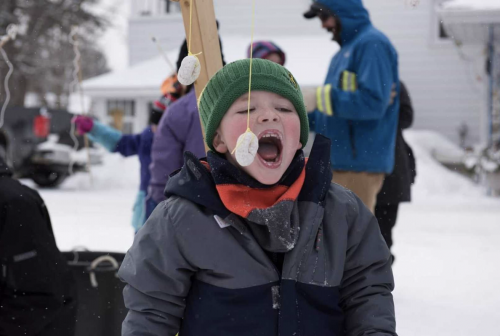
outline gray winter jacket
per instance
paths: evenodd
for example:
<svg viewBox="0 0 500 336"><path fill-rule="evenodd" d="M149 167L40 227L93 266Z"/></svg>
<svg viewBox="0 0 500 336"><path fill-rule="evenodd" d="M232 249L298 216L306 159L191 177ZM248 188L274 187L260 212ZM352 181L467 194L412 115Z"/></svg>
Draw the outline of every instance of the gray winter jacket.
<svg viewBox="0 0 500 336"><path fill-rule="evenodd" d="M316 150L314 146L306 170L306 178L299 197L293 204L294 208L292 221L298 223L300 233L293 249L285 254L282 269L278 268L249 229L253 223L231 214L224 213L217 201L217 192L210 192L214 185L209 172L193 155L186 153L183 169L170 179L167 189L168 199L159 205L143 228L138 232L118 274L128 284L124 291L124 299L129 312L123 324L122 336L162 335L167 336L206 336L247 335L280 336L346 335L351 336L374 335L396 335L394 308L391 292L394 287L390 255L375 218L352 192L330 182L329 150ZM265 214L272 218L272 211Z"/></svg>

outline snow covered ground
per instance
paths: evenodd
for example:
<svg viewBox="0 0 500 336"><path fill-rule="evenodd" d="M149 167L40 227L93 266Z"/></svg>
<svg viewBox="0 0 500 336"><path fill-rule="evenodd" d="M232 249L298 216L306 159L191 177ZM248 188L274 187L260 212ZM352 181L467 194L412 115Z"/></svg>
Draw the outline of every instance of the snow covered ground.
<svg viewBox="0 0 500 336"><path fill-rule="evenodd" d="M463 177L444 168L432 159L431 151L451 151L450 145L435 133L411 131L405 134L416 155L418 175L413 191L414 202L402 205L395 232L394 254L398 257L394 267L396 286L394 294L397 312L398 334L408 336L439 336L484 335L499 336L500 302L500 200L484 197L484 190ZM107 155L103 166L95 167L92 171L92 182L88 174L81 174L67 180L60 189L40 191L50 210L57 241L61 250L69 250L77 246L84 246L91 250L114 251L126 251L133 241L133 231L130 225L131 211L139 181L139 164L135 158L124 159L116 155Z"/></svg>

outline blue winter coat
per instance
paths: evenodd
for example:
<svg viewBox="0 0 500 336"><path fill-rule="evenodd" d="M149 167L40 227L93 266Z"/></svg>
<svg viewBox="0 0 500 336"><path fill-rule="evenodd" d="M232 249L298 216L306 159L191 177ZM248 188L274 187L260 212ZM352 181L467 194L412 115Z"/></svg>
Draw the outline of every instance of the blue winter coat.
<svg viewBox="0 0 500 336"><path fill-rule="evenodd" d="M90 140L99 143L112 152L116 152L126 157L134 155L138 155L140 163L140 190L134 205L133 214L132 225L136 231L142 226L145 221L145 202L147 191L151 176L149 169L151 162L151 151L154 134L151 127L147 127L142 133L129 135L125 135L113 128L96 121L94 121L94 125L89 135Z"/></svg>
<svg viewBox="0 0 500 336"><path fill-rule="evenodd" d="M398 58L397 53L388 38L371 24L368 13L360 0L318 0L317 2L327 6L337 15L341 23L341 32L342 48L332 59L324 85L317 90L318 110L309 116L313 130L332 139L331 156L333 170L391 173L394 166L394 152L399 106L399 91ZM390 96L393 87L397 94L392 104Z"/></svg>

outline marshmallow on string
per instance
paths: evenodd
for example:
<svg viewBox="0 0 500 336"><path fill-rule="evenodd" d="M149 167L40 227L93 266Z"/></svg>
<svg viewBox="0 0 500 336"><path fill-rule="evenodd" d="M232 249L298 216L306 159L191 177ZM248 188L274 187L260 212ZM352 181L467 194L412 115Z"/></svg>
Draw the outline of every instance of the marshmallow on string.
<svg viewBox="0 0 500 336"><path fill-rule="evenodd" d="M249 82L248 102L247 117L247 130L242 134L238 138L236 146L232 153L233 155L236 151L236 159L239 165L244 167L252 164L255 159L259 146L259 142L257 136L251 131L250 126L250 104L251 94L252 72L253 48L253 39L255 7L255 0L254 0L252 8L252 27L251 32L250 55Z"/></svg>
<svg viewBox="0 0 500 336"><path fill-rule="evenodd" d="M0 37L0 48L3 47L4 44L10 40L15 40L18 32L18 26L14 24L9 24L6 29L6 35Z"/></svg>
<svg viewBox="0 0 500 336"><path fill-rule="evenodd" d="M189 85L195 82L199 76L201 71L201 65L199 60L196 55L189 53L183 60L180 68L177 75L180 83L184 85Z"/></svg>
<svg viewBox="0 0 500 336"><path fill-rule="evenodd" d="M198 78L200 74L201 70L201 64L197 56L202 53L192 54L191 49L192 13L193 4L193 0L191 0L190 3L189 41L188 42L188 55L184 58L178 71L177 77L179 82L184 85L190 85L194 83Z"/></svg>
<svg viewBox="0 0 500 336"><path fill-rule="evenodd" d="M239 165L244 167L252 164L254 160L258 150L259 146L259 142L257 136L248 128L245 133L241 134L238 139L237 144L235 148L232 153L232 154L236 153L236 159Z"/></svg>

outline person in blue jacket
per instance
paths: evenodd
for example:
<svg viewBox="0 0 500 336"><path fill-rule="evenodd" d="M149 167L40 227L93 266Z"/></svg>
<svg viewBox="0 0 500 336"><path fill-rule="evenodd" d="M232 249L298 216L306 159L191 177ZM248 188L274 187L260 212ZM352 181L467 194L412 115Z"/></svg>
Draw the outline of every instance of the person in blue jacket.
<svg viewBox="0 0 500 336"><path fill-rule="evenodd" d="M360 0L318 0L313 2L309 10L303 15L308 19L318 17L322 23L322 27L333 34L333 39L342 47L332 59L324 85L318 88L316 93L317 103L316 110L310 115L311 129L332 139L331 162L334 172L333 181L351 190L359 196L373 213L376 203L376 197L382 186L385 175L393 172L395 140L398 121L399 97L398 57L395 49L387 37L372 25L367 11Z"/></svg>
<svg viewBox="0 0 500 336"><path fill-rule="evenodd" d="M163 96L153 104L150 116L150 126L146 127L141 133L128 135L123 134L119 131L98 121L86 116L77 116L74 121L78 133L82 135L87 134L90 140L100 144L111 152L120 153L124 157L138 155L140 163L140 188L133 209L132 225L135 231L139 230L146 220L145 205L147 193L147 189L151 178L149 167L151 163L151 151L154 134L160 121L163 112L171 102L175 101L183 93L179 92L175 94L169 93Z"/></svg>

